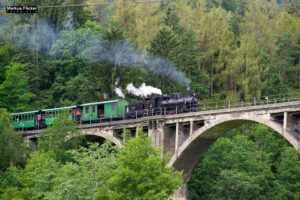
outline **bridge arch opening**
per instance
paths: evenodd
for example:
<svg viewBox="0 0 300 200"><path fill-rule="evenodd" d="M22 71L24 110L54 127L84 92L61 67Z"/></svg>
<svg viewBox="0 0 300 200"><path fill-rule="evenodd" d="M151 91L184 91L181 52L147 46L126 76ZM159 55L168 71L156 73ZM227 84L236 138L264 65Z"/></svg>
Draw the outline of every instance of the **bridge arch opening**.
<svg viewBox="0 0 300 200"><path fill-rule="evenodd" d="M115 145L119 146L121 145L121 141L119 139L110 137L103 137L102 135L92 134L84 134L82 135L83 137L82 141L80 145L87 148L89 145L89 143L98 143L100 145L104 144L106 140L110 140L114 146ZM76 137L80 137L81 136L76 136L75 135L74 140ZM74 139L73 138L68 139L70 140Z"/></svg>
<svg viewBox="0 0 300 200"><path fill-rule="evenodd" d="M283 188L290 192L294 190L287 185L296 185L299 181L299 167L300 157L296 150L279 134L263 124L252 123L240 126L226 133L211 145L205 154L196 165L188 184L187 191L191 200L202 199L221 199L230 197L233 199L254 199L258 198L273 199L270 197L279 196L284 199L288 196L282 189ZM295 180L287 178L291 176L296 177Z"/></svg>
<svg viewBox="0 0 300 200"><path fill-rule="evenodd" d="M84 135L84 137L82 141L81 146L83 146L87 148L89 145L89 143L99 143L97 144L101 145L105 142L105 138L101 137L102 136L88 135Z"/></svg>
<svg viewBox="0 0 300 200"><path fill-rule="evenodd" d="M219 138L229 131L244 124L253 123L257 123L262 124L272 129L278 133L289 142L292 146L297 147L299 142L295 145L292 138L288 135L283 135L282 124L273 121L261 119L259 117L254 119L240 119L224 120L220 120L214 124L207 124L193 133L193 135L180 146L177 151L172 157L169 165L180 171L183 171L183 177L185 184L189 181L194 169L203 156L214 142Z"/></svg>

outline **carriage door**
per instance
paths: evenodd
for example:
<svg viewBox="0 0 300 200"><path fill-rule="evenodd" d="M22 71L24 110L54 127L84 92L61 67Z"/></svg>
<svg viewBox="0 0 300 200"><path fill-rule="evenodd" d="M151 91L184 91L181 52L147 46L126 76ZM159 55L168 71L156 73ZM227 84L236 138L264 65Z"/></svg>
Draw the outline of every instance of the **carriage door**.
<svg viewBox="0 0 300 200"><path fill-rule="evenodd" d="M100 104L99 106L98 104L97 113L97 118L103 118L104 116L104 104Z"/></svg>

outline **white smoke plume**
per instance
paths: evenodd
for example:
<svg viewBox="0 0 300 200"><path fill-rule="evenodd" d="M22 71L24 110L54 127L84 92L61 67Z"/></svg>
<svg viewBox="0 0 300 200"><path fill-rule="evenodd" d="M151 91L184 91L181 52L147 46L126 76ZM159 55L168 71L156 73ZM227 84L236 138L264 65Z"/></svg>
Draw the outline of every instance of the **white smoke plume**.
<svg viewBox="0 0 300 200"><path fill-rule="evenodd" d="M117 95L122 98L125 98L125 96L123 92L122 93L122 88L121 87L117 87L119 81L120 81L119 77L117 77L115 82L115 86L114 90Z"/></svg>
<svg viewBox="0 0 300 200"><path fill-rule="evenodd" d="M114 90L117 95L122 98L125 98L125 96L123 92L122 93L122 88L120 87L115 87Z"/></svg>
<svg viewBox="0 0 300 200"><path fill-rule="evenodd" d="M162 93L160 89L152 87L153 86L146 86L145 82L144 84L143 82L142 84L139 88L135 88L133 84L131 82L129 85L128 83L126 90L127 88L128 93L131 93L137 96L147 97L149 95L153 94L157 94L161 95Z"/></svg>

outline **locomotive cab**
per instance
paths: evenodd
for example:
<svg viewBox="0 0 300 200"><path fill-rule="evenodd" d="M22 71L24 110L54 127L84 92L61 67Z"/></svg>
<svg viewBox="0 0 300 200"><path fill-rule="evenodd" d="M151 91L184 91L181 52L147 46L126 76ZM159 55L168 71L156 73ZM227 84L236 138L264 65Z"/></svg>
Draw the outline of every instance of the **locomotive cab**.
<svg viewBox="0 0 300 200"><path fill-rule="evenodd" d="M173 93L172 95L172 99L177 100L184 98L182 97L182 93Z"/></svg>

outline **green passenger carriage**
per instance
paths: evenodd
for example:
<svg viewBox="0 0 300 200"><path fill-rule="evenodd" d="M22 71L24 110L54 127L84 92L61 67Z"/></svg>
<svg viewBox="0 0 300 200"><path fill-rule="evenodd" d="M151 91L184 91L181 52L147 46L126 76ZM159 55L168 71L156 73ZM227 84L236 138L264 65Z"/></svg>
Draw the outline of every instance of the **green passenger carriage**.
<svg viewBox="0 0 300 200"><path fill-rule="evenodd" d="M45 113L45 125L47 126L52 125L54 120L55 120L58 115L59 114L63 112L64 111L68 111L70 114L69 118L72 119L72 113L73 109L76 109L76 106L68 106L70 107L64 107L60 108L46 109L41 111Z"/></svg>
<svg viewBox="0 0 300 200"><path fill-rule="evenodd" d="M36 117L36 113L40 112L38 111L28 111L30 112L16 113L11 114L11 115L13 119L13 124L15 129L26 128L33 128L35 127Z"/></svg>
<svg viewBox="0 0 300 200"><path fill-rule="evenodd" d="M89 103L78 106L74 106L64 107L58 108L46 109L39 111L33 111L21 113L15 113L11 114L14 122L14 129L34 128L38 129L43 128L50 125L53 125L53 121L57 118L58 115L64 111L69 112L69 118L77 121L80 123L95 121L108 120L114 119L115 120L124 118L125 107L129 104L126 100L121 99L119 100L115 100Z"/></svg>
<svg viewBox="0 0 300 200"><path fill-rule="evenodd" d="M97 102L90 103L79 105L82 110L82 116L81 114L82 121L92 121L101 119L122 118L124 115L125 110L125 106L129 104L126 100L121 99L119 100L113 100L109 101Z"/></svg>

